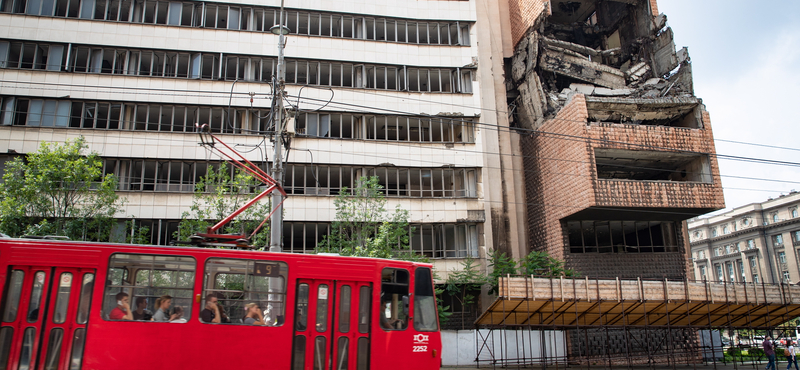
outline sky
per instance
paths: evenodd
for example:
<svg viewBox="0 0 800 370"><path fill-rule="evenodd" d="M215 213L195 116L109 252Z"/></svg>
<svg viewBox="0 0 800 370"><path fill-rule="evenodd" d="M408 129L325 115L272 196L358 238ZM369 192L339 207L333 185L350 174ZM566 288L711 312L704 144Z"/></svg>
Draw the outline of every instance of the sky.
<svg viewBox="0 0 800 370"><path fill-rule="evenodd" d="M659 11L667 15L669 25L674 31L676 48L687 47L692 61L695 95L702 99L710 114L717 154L800 163L800 12L800 0L766 0L752 1L730 0L658 0ZM800 165L781 165L759 164L720 158L719 163L727 210L775 198L794 190L800 191ZM788 149L769 148L765 146L779 147Z"/></svg>

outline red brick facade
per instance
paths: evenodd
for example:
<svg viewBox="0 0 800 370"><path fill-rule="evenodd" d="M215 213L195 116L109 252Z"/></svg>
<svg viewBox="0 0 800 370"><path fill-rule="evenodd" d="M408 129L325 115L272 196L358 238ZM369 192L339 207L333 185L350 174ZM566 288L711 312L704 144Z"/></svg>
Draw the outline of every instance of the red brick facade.
<svg viewBox="0 0 800 370"><path fill-rule="evenodd" d="M537 19L544 13L549 15L550 9L550 0L508 0L511 27L513 44L516 45L527 32L530 27L534 25Z"/></svg>
<svg viewBox="0 0 800 370"><path fill-rule="evenodd" d="M552 256L566 261L568 266L587 276L609 273L612 266L620 266L617 276L676 277L685 273L685 253L612 254L570 254L567 247L568 242L561 223L563 218L592 207L612 207L616 209L641 209L662 210L666 213L689 209L715 209L725 207L716 158L709 155L712 183L664 181L638 181L597 179L594 154L595 148L606 148L636 150L679 150L713 154L715 151L708 113L702 113L702 128L697 129L662 126L619 124L589 124L585 96L577 93L553 119L548 120L533 134L525 136L522 140L523 154L527 160L525 169L529 207L528 212L530 243L531 250L545 250ZM684 230L678 230L679 245L684 245Z"/></svg>

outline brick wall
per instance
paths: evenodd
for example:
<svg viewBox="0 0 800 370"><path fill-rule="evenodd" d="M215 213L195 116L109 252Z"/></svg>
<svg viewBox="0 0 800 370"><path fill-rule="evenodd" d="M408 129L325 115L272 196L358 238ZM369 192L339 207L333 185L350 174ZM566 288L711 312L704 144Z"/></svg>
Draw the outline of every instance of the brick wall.
<svg viewBox="0 0 800 370"><path fill-rule="evenodd" d="M543 12L550 15L549 0L508 0L513 45L515 46L519 42Z"/></svg>
<svg viewBox="0 0 800 370"><path fill-rule="evenodd" d="M580 139L584 134L584 127L588 117L584 95L576 95L561 110L555 118L545 122L538 130L549 134L538 133L520 138L525 158L526 194L528 198L528 211L530 247L534 250L546 250L552 257L564 260L565 252L559 219L595 204L591 181L595 172L589 160L589 146L585 139Z"/></svg>
<svg viewBox="0 0 800 370"><path fill-rule="evenodd" d="M657 16L659 13L658 9L657 0L652 0L648 1L650 2L651 13L653 16Z"/></svg>
<svg viewBox="0 0 800 370"><path fill-rule="evenodd" d="M525 160L526 191L528 206L527 212L529 223L529 247L533 250L547 251L551 256L565 261L567 266L586 276L674 278L684 278L686 273L685 247L678 252L634 254L570 254L566 248L567 238L560 223L563 218L593 206L625 208L642 207L646 208L675 209L724 208L724 202L716 158L710 156L709 161L713 182L709 184L682 182L657 182L598 180L594 163L594 147L637 150L645 149L641 145L663 148L695 151L705 153L715 153L708 113L702 113L704 130L640 125L587 125L588 115L584 96L576 93L555 118L543 123L538 132L521 138L521 146ZM677 227L679 245L685 246L683 225Z"/></svg>

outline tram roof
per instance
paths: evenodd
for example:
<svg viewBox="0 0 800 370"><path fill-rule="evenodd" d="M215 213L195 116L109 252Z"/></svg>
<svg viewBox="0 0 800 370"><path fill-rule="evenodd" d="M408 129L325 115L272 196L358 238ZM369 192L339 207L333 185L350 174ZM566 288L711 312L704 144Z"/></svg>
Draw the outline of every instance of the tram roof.
<svg viewBox="0 0 800 370"><path fill-rule="evenodd" d="M657 326L663 327L720 328L768 328L778 326L800 315L800 285L783 284L727 283L659 280L660 281L607 279L570 278L500 277L498 297L476 321L476 325L492 327L534 326L543 328L562 329L593 327Z"/></svg>

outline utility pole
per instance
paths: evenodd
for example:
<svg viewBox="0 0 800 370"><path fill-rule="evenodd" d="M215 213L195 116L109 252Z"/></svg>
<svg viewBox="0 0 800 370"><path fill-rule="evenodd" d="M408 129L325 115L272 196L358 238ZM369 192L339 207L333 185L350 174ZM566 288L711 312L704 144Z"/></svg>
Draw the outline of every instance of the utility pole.
<svg viewBox="0 0 800 370"><path fill-rule="evenodd" d="M277 74L277 95L272 98L278 100L274 113L275 121L275 129L273 143L274 148L272 172L272 176L275 181L282 186L283 182L282 135L284 127L284 106L283 102L285 77L284 53L285 36L289 33L289 29L284 26L284 0L281 0L280 17L280 23L270 28L271 33L279 35ZM280 192L274 191L271 196L271 200L273 207L279 205L273 214L270 221L270 252L282 252L283 207L281 203L284 199Z"/></svg>

